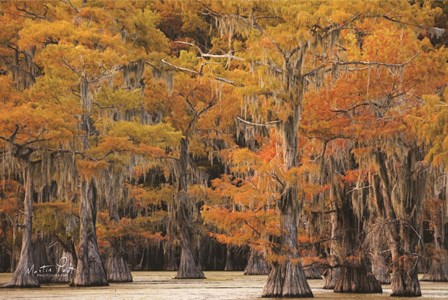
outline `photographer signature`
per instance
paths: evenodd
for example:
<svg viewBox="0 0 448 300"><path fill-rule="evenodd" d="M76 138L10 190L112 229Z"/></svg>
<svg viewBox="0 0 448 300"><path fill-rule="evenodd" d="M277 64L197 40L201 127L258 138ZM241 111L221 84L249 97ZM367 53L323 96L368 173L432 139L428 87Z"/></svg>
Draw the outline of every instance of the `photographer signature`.
<svg viewBox="0 0 448 300"><path fill-rule="evenodd" d="M68 274L76 269L72 267L67 257L61 257L59 261L56 265L46 265L39 267L36 271L34 265L31 267L27 269L27 274L56 274L54 273L63 274Z"/></svg>

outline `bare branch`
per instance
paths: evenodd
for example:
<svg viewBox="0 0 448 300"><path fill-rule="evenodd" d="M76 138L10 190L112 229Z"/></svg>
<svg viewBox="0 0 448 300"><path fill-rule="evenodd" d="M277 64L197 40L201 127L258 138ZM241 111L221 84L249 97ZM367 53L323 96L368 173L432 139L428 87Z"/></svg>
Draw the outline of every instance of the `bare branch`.
<svg viewBox="0 0 448 300"><path fill-rule="evenodd" d="M187 45L194 47L198 50L201 57L214 58L222 58L233 59L243 61L244 59L240 57L236 56L233 55L233 51L230 51L226 54L218 54L204 53L199 46L198 46L193 43L182 41L175 41L175 43Z"/></svg>
<svg viewBox="0 0 448 300"><path fill-rule="evenodd" d="M267 123L256 123L245 120L237 116L236 119L246 124L253 126L259 126L264 127L275 126L275 125L280 123L283 122L279 120L266 122Z"/></svg>
<svg viewBox="0 0 448 300"><path fill-rule="evenodd" d="M167 65L179 71L190 73L195 75L196 76L204 76L203 72L202 74L203 65L201 65L200 72L187 68L178 66L173 64L169 62L164 59L162 59L162 62ZM240 87L244 86L242 84L238 83L226 78L215 76L210 76L214 79L234 86Z"/></svg>
<svg viewBox="0 0 448 300"><path fill-rule="evenodd" d="M343 61L339 61L333 63L336 65L359 65L376 66L395 67L400 67L404 66L408 64L418 56L419 52L418 52L414 54L414 55L404 62L395 64L393 63L389 63L374 61Z"/></svg>
<svg viewBox="0 0 448 300"><path fill-rule="evenodd" d="M203 75L198 72L194 70L178 66L171 63L170 63L164 59L162 59L162 62L167 65L175 69L180 71L187 72L197 75Z"/></svg>

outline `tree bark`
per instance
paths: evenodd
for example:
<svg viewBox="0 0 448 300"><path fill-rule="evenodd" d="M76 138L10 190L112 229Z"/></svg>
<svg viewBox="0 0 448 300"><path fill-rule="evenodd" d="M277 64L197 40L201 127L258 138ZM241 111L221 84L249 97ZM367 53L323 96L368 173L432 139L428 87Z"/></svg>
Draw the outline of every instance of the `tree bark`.
<svg viewBox="0 0 448 300"><path fill-rule="evenodd" d="M422 215L419 211L425 179L424 174L412 171L416 168L416 163L420 154L418 148L408 149L405 157L397 157L387 160L386 156L383 152L379 151L374 154L379 168L379 176L381 183L381 197L375 197L383 202L376 207L384 207L379 213L386 220L385 231L389 248L391 252L392 266L391 280L392 296L416 297L421 296L421 292L417 270L417 263L418 257L414 256L416 245L416 236L414 227L417 223L417 215ZM397 170L392 166L387 168L387 162L398 164L402 166ZM392 187L392 177L397 179L396 187ZM393 160L403 159L400 161Z"/></svg>
<svg viewBox="0 0 448 300"><path fill-rule="evenodd" d="M172 240L168 240L163 242L163 251L164 261L163 270L170 271L174 271L179 269L178 258L178 249L179 248L174 245Z"/></svg>
<svg viewBox="0 0 448 300"><path fill-rule="evenodd" d="M445 243L444 222L444 218L446 214L446 210L445 203L447 198L446 191L447 193L448 182L445 182L440 191L435 188L434 192L437 196L440 202L441 200L440 206L435 207L435 209L431 211L433 222L434 230L433 234L434 242L434 250L431 254L431 264L427 274L425 274L421 280L423 281L444 282L448 282L448 254L445 248L444 250ZM445 173L444 176L448 176Z"/></svg>
<svg viewBox="0 0 448 300"><path fill-rule="evenodd" d="M34 272L35 270L32 253L32 195L33 191L32 178L32 166L31 162L26 162L24 169L24 185L25 189L24 208L24 220L21 251L20 258L11 280L5 287L16 288L14 287L25 288L40 287L37 277Z"/></svg>
<svg viewBox="0 0 448 300"><path fill-rule="evenodd" d="M335 267L338 263L339 259L338 258L338 253L337 249L340 237L340 230L338 226L336 205L334 201L331 205L331 209L332 211L330 216L331 230L330 253L330 257L329 257L331 268L326 269L323 274L325 281L323 289L334 289L338 278L340 273L340 267Z"/></svg>
<svg viewBox="0 0 448 300"><path fill-rule="evenodd" d="M308 279L322 279L322 275L321 274L317 268L313 266L307 267L305 265L304 272L307 280Z"/></svg>
<svg viewBox="0 0 448 300"><path fill-rule="evenodd" d="M132 276L122 248L121 240L117 239L112 242L110 247L108 250L109 253L105 262L105 269L107 276L107 280L110 282L132 282ZM120 218L118 208L118 200L123 198L123 174L114 171L112 166L105 176L109 175L108 179L110 186L108 187L109 193L106 194L108 199L107 199L109 206L109 218L111 222L118 222Z"/></svg>
<svg viewBox="0 0 448 300"><path fill-rule="evenodd" d="M386 264L386 259L384 255L379 250L375 249L373 250L372 259L372 272L377 279L381 284L390 284L391 282L391 278L389 269Z"/></svg>
<svg viewBox="0 0 448 300"><path fill-rule="evenodd" d="M234 261L233 259L234 255L233 246L229 245L227 245L226 250L226 263L224 269L224 271L235 271Z"/></svg>
<svg viewBox="0 0 448 300"><path fill-rule="evenodd" d="M293 203L297 200L297 189L293 187L287 187L285 192L281 195L281 226L280 249L277 251L282 254L285 259L282 263L278 262L274 262L265 286L263 290L262 297L294 297L299 298L314 297L307 280L301 264L298 260L297 237L297 204Z"/></svg>
<svg viewBox="0 0 448 300"><path fill-rule="evenodd" d="M187 138L183 138L181 141L180 158L180 165L179 172L177 200L175 212L175 217L179 232L181 245L181 256L179 268L175 279L204 279L205 277L203 272L198 267L194 259L194 256L192 250L192 233L189 201L187 193L188 185L187 175L189 160L189 142Z"/></svg>
<svg viewBox="0 0 448 300"><path fill-rule="evenodd" d="M271 269L264 258L255 250L251 249L250 252L250 256L246 267L244 271L244 275L268 275Z"/></svg>
<svg viewBox="0 0 448 300"><path fill-rule="evenodd" d="M340 259L342 265L340 268L339 275L335 283L334 291L340 293L382 293L381 285L371 272L370 262L365 252L362 248L362 244L364 240L363 227L363 217L355 213L352 201L357 201L363 203L362 199L354 199L351 197L347 197L347 189L341 189L339 184L336 184L333 189L337 191L336 193L339 200L337 205L338 225L341 229L341 239L339 247Z"/></svg>
<svg viewBox="0 0 448 300"><path fill-rule="evenodd" d="M96 212L94 208L96 193L93 181L91 181L89 185L84 179L81 185L81 193L82 191L80 210L80 238L77 265L75 277L71 286L79 287L96 286L108 286L107 278L103 264L100 257L98 247L95 229L96 216Z"/></svg>
<svg viewBox="0 0 448 300"><path fill-rule="evenodd" d="M130 270L126 260L121 253L117 253L116 247L112 246L109 251L109 254L107 258L105 263L105 267L107 274L107 282L132 282L133 280Z"/></svg>
<svg viewBox="0 0 448 300"><path fill-rule="evenodd" d="M298 200L298 187L286 185L277 204L280 212L280 230L281 234L279 246L276 252L285 259L280 262L274 262L266 284L263 290L262 297L314 297L307 280L301 264L299 260L297 233ZM286 91L291 91L290 96L293 103L291 114L283 124L283 147L284 165L287 170L298 166L298 127L300 118L301 102L302 96L300 91L297 99L297 93L292 92L297 88L288 86L292 83L292 78L287 77L284 81ZM290 68L289 61L285 60L285 70Z"/></svg>

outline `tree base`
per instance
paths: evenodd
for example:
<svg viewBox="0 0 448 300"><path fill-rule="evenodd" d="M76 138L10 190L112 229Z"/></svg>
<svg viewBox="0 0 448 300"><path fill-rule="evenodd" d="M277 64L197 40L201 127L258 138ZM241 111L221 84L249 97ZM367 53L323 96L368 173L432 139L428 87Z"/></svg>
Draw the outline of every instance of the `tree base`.
<svg viewBox="0 0 448 300"><path fill-rule="evenodd" d="M340 273L335 285L334 290L337 293L382 293L382 289L381 285L372 273L367 273L367 268L361 266L361 267L340 267Z"/></svg>
<svg viewBox="0 0 448 300"><path fill-rule="evenodd" d="M244 275L268 275L270 271L270 267L264 258L259 255L255 250L251 250L250 256L246 267L244 271Z"/></svg>
<svg viewBox="0 0 448 300"><path fill-rule="evenodd" d="M322 276L318 269L314 267L308 267L310 268L305 268L304 271L306 278L306 279L310 280L317 279L322 279Z"/></svg>
<svg viewBox="0 0 448 300"><path fill-rule="evenodd" d="M391 277L389 273L385 273L387 274L376 274L374 275L377 280L378 280L380 284L390 285L391 283Z"/></svg>
<svg viewBox="0 0 448 300"><path fill-rule="evenodd" d="M173 279L206 279L206 278L203 272L196 268L198 270L187 270L181 271L179 270L175 278Z"/></svg>
<svg viewBox="0 0 448 300"><path fill-rule="evenodd" d="M206 278L203 272L199 269L195 263L193 256L189 248L185 248L187 249L182 249L181 255L181 259L180 264L177 275L174 279L204 279Z"/></svg>
<svg viewBox="0 0 448 300"><path fill-rule="evenodd" d="M433 259L430 267L428 273L424 275L421 281L442 282L448 282L448 261L438 261Z"/></svg>
<svg viewBox="0 0 448 300"><path fill-rule="evenodd" d="M109 286L109 285L103 264L100 257L98 253L98 249L96 245L93 241L88 241L88 255L84 257L82 256L78 257L78 261L74 279L70 286L75 287Z"/></svg>
<svg viewBox="0 0 448 300"><path fill-rule="evenodd" d="M409 273L402 269L400 270L392 274L392 278L391 282L392 292L391 296L402 297L417 297L422 296L419 282L416 271L409 272Z"/></svg>
<svg viewBox="0 0 448 300"><path fill-rule="evenodd" d="M305 274L300 263L296 265L289 261L284 265L275 264L272 269L268 277L267 282L263 290L262 297L268 297L273 298L278 297L301 298L310 298L314 296L309 285L305 277Z"/></svg>
<svg viewBox="0 0 448 300"><path fill-rule="evenodd" d="M132 282L133 280L130 270L125 259L120 255L118 253L117 255L113 249L112 252L108 257L105 262L105 266L107 277L107 282Z"/></svg>
<svg viewBox="0 0 448 300"><path fill-rule="evenodd" d="M323 288L324 289L329 289L333 290L335 287L340 274L340 268L330 268L332 269L328 269L323 273L325 281Z"/></svg>
<svg viewBox="0 0 448 300"><path fill-rule="evenodd" d="M2 286L5 288L38 288L41 286L40 285L36 277L29 274L18 274L14 273L11 282L8 283Z"/></svg>

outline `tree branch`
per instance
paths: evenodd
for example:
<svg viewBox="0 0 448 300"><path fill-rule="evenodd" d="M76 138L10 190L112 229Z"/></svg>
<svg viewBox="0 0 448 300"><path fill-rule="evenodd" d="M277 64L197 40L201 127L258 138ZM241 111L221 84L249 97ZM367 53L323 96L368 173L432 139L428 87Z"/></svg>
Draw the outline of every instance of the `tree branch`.
<svg viewBox="0 0 448 300"><path fill-rule="evenodd" d="M184 41L175 41L175 43L187 45L194 47L197 49L201 57L214 58L222 58L233 59L243 61L244 59L240 57L232 55L233 51L229 51L227 54L216 54L204 53L199 46L198 46L193 43L188 42Z"/></svg>
<svg viewBox="0 0 448 300"><path fill-rule="evenodd" d="M245 120L237 116L236 119L246 124L253 126L259 126L264 127L275 126L275 125L280 123L283 122L279 120L266 122L267 123L256 123Z"/></svg>

